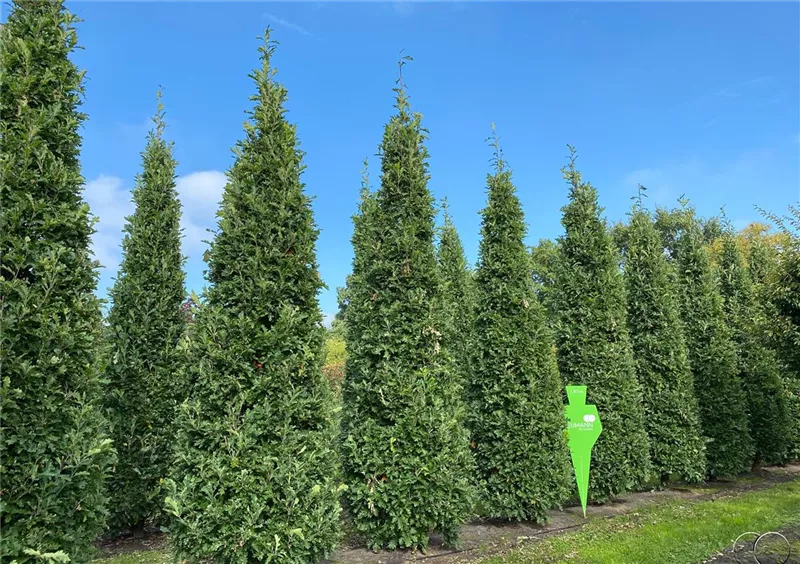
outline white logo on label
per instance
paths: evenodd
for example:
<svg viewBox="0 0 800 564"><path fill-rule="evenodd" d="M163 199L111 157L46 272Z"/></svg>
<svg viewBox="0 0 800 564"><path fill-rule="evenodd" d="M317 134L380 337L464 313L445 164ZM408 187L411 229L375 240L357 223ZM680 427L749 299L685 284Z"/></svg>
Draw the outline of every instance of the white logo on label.
<svg viewBox="0 0 800 564"><path fill-rule="evenodd" d="M595 415L591 414L587 414L583 416L583 420L586 422L591 423L595 422L596 418Z"/></svg>

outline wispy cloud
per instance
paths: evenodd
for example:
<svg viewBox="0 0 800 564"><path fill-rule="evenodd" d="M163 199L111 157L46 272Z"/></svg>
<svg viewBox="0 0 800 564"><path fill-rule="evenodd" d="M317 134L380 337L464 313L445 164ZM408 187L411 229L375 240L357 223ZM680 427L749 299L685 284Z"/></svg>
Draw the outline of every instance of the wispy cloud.
<svg viewBox="0 0 800 564"><path fill-rule="evenodd" d="M153 127L153 122L151 117L146 117L137 123L125 122L117 122L116 125L117 130L124 138L132 140L140 141L145 138L147 134Z"/></svg>
<svg viewBox="0 0 800 564"><path fill-rule="evenodd" d="M646 186L654 204L659 205L672 205L681 194L692 195L702 194L706 196L713 195L713 199L723 201L731 194L748 195L757 198L753 191L764 185L787 186L787 177L778 171L784 161L780 154L786 147L754 150L743 153L730 161L713 164L699 159L692 159L659 167L645 168L631 172L624 178L623 183L631 191L639 184ZM769 175L764 171L772 171Z"/></svg>
<svg viewBox="0 0 800 564"><path fill-rule="evenodd" d="M266 18L275 24L280 26L297 32L309 37L318 38L314 33L299 25L268 12L263 14Z"/></svg>
<svg viewBox="0 0 800 564"><path fill-rule="evenodd" d="M737 98L746 94L757 93L760 88L763 93L763 87L768 87L774 84L774 77L766 75L740 81L736 83L722 88L717 91L715 95L718 97L731 98Z"/></svg>

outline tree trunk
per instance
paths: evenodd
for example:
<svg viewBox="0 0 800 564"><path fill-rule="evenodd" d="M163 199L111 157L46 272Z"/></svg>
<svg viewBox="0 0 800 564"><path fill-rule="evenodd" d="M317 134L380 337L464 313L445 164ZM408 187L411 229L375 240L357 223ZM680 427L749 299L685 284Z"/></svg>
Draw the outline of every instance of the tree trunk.
<svg viewBox="0 0 800 564"><path fill-rule="evenodd" d="M140 539L144 538L145 534L144 525L144 520L141 520L132 526L133 539Z"/></svg>

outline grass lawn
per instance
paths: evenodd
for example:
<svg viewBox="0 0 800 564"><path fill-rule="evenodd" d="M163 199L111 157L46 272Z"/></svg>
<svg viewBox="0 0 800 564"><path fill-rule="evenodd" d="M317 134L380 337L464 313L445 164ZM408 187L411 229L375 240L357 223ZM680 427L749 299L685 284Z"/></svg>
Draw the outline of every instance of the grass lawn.
<svg viewBox="0 0 800 564"><path fill-rule="evenodd" d="M112 557L93 561L104 564L166 564L171 562L169 552L164 550L148 550L146 551L140 551L123 554Z"/></svg>
<svg viewBox="0 0 800 564"><path fill-rule="evenodd" d="M552 537L526 545L500 556L494 556L482 560L481 564L552 563L566 562L608 564L626 562L641 564L695 564L730 546L733 540L743 532L750 531L763 532L784 529L793 525L800 525L800 481L796 480L766 489L747 493L732 497L693 503L673 503L649 507L627 515L592 520L578 532Z"/></svg>

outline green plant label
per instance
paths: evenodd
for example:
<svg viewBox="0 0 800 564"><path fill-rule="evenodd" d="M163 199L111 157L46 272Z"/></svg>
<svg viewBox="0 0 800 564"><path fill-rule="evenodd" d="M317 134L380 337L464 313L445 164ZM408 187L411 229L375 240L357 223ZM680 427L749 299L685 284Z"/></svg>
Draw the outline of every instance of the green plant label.
<svg viewBox="0 0 800 564"><path fill-rule="evenodd" d="M565 408L567 420L568 442L584 517L586 517L586 511L592 448L602 431L602 425L595 405L586 405L587 386L566 386L568 404Z"/></svg>

